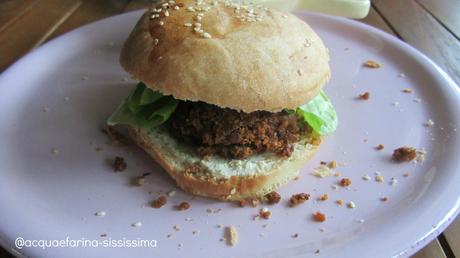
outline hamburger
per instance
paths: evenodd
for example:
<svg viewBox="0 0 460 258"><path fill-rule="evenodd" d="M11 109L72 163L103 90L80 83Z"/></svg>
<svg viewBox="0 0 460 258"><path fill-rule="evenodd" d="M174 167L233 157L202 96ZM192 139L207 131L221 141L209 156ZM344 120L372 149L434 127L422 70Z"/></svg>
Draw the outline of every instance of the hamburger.
<svg viewBox="0 0 460 258"><path fill-rule="evenodd" d="M130 135L175 181L180 188L192 194L225 200L239 200L261 197L285 184L297 176L301 167L308 161L319 147L322 137L334 131L337 125L336 112L322 88L330 77L330 72L328 51L319 37L307 24L292 14L269 9L247 1L215 0L179 0L162 2L147 10L137 23L123 46L120 57L121 66L135 79L141 81L126 98L108 120L108 126L123 125L127 127Z"/></svg>

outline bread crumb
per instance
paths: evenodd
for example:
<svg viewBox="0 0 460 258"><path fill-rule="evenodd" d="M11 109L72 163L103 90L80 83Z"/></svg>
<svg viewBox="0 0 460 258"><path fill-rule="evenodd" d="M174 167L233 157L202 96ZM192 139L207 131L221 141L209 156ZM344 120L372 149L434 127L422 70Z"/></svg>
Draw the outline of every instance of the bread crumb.
<svg viewBox="0 0 460 258"><path fill-rule="evenodd" d="M143 186L145 182L145 177L148 175L150 175L150 173L145 173L145 174L133 178L132 183L135 186Z"/></svg>
<svg viewBox="0 0 460 258"><path fill-rule="evenodd" d="M329 168L328 166L324 165L320 165L320 166L314 169L313 174L314 175L320 178L322 178L329 177L334 175L334 171Z"/></svg>
<svg viewBox="0 0 460 258"><path fill-rule="evenodd" d="M402 90L402 92L407 93L412 93L413 92L412 89L408 88L406 88Z"/></svg>
<svg viewBox="0 0 460 258"><path fill-rule="evenodd" d="M156 199L152 201L152 205L150 205L154 208L158 208L157 209L162 207L163 206L167 203L167 200L165 196L161 196Z"/></svg>
<svg viewBox="0 0 460 258"><path fill-rule="evenodd" d="M336 200L336 204L340 206L343 206L344 202L344 200L340 199L338 200Z"/></svg>
<svg viewBox="0 0 460 258"><path fill-rule="evenodd" d="M381 66L382 65L373 60L369 60L365 62L364 65L365 67L370 68L377 69L375 68L380 68Z"/></svg>
<svg viewBox="0 0 460 258"><path fill-rule="evenodd" d="M407 172L402 175L405 177L409 177L410 176L410 172Z"/></svg>
<svg viewBox="0 0 460 258"><path fill-rule="evenodd" d="M382 202L386 202L390 199L388 197L384 196L385 197L381 197L380 199Z"/></svg>
<svg viewBox="0 0 460 258"><path fill-rule="evenodd" d="M334 169L337 168L337 163L334 159L333 161L329 162L328 166L330 169Z"/></svg>
<svg viewBox="0 0 460 258"><path fill-rule="evenodd" d="M241 207L245 207L247 203L247 201L243 199L244 200L239 200L238 202L238 206Z"/></svg>
<svg viewBox="0 0 460 258"><path fill-rule="evenodd" d="M322 222L326 221L326 217L325 214L322 213L318 211L313 214L313 219L318 222Z"/></svg>
<svg viewBox="0 0 460 258"><path fill-rule="evenodd" d="M177 208L179 211L183 211L188 209L190 208L190 204L187 202L181 202L177 207Z"/></svg>
<svg viewBox="0 0 460 258"><path fill-rule="evenodd" d="M263 219L269 219L272 215L272 214L267 208L263 208L259 210L259 217Z"/></svg>
<svg viewBox="0 0 460 258"><path fill-rule="evenodd" d="M116 130L111 126L106 126L101 129L101 131L108 137L109 143L110 145L115 146L125 146L129 144L129 140L124 136Z"/></svg>
<svg viewBox="0 0 460 258"><path fill-rule="evenodd" d="M400 73L399 72L398 77L403 78L407 77L406 76L404 73Z"/></svg>
<svg viewBox="0 0 460 258"><path fill-rule="evenodd" d="M416 160L418 162L423 162L425 160L426 152L424 148L422 148L416 151L417 155Z"/></svg>
<svg viewBox="0 0 460 258"><path fill-rule="evenodd" d="M310 195L306 193L298 193L300 194L296 194L292 195L289 201L289 205L290 207L294 207L307 201L310 197Z"/></svg>
<svg viewBox="0 0 460 258"><path fill-rule="evenodd" d="M178 225L174 225L173 228L174 230L179 231L181 230L181 226L177 224Z"/></svg>
<svg viewBox="0 0 460 258"><path fill-rule="evenodd" d="M358 97L358 99L363 100L369 100L370 96L370 93L368 92L367 92L360 94Z"/></svg>
<svg viewBox="0 0 460 258"><path fill-rule="evenodd" d="M382 144L380 144L376 146L376 149L379 150L383 150L384 149L384 145Z"/></svg>
<svg viewBox="0 0 460 258"><path fill-rule="evenodd" d="M347 187L351 185L352 181L348 178L342 178L340 181L340 186L345 187Z"/></svg>
<svg viewBox="0 0 460 258"><path fill-rule="evenodd" d="M227 230L229 238L229 243L232 247L233 246L237 245L238 241L238 233L235 227L234 226L231 226L227 227Z"/></svg>
<svg viewBox="0 0 460 258"><path fill-rule="evenodd" d="M417 156L417 150L414 148L406 146L395 149L393 152L392 159L398 162L408 162L414 160Z"/></svg>
<svg viewBox="0 0 460 258"><path fill-rule="evenodd" d="M293 238L297 238L300 236L298 235L300 234L296 233L290 236Z"/></svg>
<svg viewBox="0 0 460 258"><path fill-rule="evenodd" d="M113 162L113 168L115 172L120 172L124 171L127 167L127 165L123 157L116 156Z"/></svg>
<svg viewBox="0 0 460 258"><path fill-rule="evenodd" d="M318 200L323 201L329 200L328 199L329 197L327 193L326 193L322 195L318 198Z"/></svg>
<svg viewBox="0 0 460 258"><path fill-rule="evenodd" d="M279 203L280 199L281 201L281 196L276 192L274 191L269 193L264 196L267 203L270 204L274 204Z"/></svg>
<svg viewBox="0 0 460 258"><path fill-rule="evenodd" d="M361 178L365 181L368 181L372 178L370 176L366 175Z"/></svg>

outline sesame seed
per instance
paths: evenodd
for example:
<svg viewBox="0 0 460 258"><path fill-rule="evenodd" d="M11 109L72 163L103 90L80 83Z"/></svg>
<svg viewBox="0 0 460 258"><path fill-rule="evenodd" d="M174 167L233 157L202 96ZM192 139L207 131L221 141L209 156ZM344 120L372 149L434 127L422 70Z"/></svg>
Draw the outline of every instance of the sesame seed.
<svg viewBox="0 0 460 258"><path fill-rule="evenodd" d="M200 27L203 25L201 23L197 22L194 23L195 27Z"/></svg>
<svg viewBox="0 0 460 258"><path fill-rule="evenodd" d="M169 17L169 11L167 9L164 13L165 16L168 17Z"/></svg>
<svg viewBox="0 0 460 258"><path fill-rule="evenodd" d="M375 177L375 181L379 182L380 183L384 182L384 179L382 175L378 175Z"/></svg>
<svg viewBox="0 0 460 258"><path fill-rule="evenodd" d="M170 191L167 193L169 197L171 197L175 196L176 192L177 191L172 191L174 190Z"/></svg>
<svg viewBox="0 0 460 258"><path fill-rule="evenodd" d="M398 181L397 180L397 179L393 177L392 179L391 177L390 185L394 186L395 185L396 185Z"/></svg>
<svg viewBox="0 0 460 258"><path fill-rule="evenodd" d="M169 5L169 3L164 3L163 2L162 7L168 7Z"/></svg>
<svg viewBox="0 0 460 258"><path fill-rule="evenodd" d="M180 231L181 228L180 225L174 225L173 229L177 231Z"/></svg>
<svg viewBox="0 0 460 258"><path fill-rule="evenodd" d="M213 37L208 33L206 31L204 34L203 32L203 37L205 38L209 38L208 39Z"/></svg>
<svg viewBox="0 0 460 258"><path fill-rule="evenodd" d="M201 16L197 16L196 19L197 21L201 21L202 19L202 17Z"/></svg>
<svg viewBox="0 0 460 258"><path fill-rule="evenodd" d="M371 179L370 176L366 175L362 177L363 180L368 181Z"/></svg>
<svg viewBox="0 0 460 258"><path fill-rule="evenodd" d="M174 8L175 10L179 10L180 8L180 7L176 5Z"/></svg>
<svg viewBox="0 0 460 258"><path fill-rule="evenodd" d="M302 76L302 72L299 68L297 71L297 72L299 76Z"/></svg>
<svg viewBox="0 0 460 258"><path fill-rule="evenodd" d="M192 27L192 24L190 23L185 23L184 26L187 27Z"/></svg>
<svg viewBox="0 0 460 258"><path fill-rule="evenodd" d="M192 6L188 6L187 9L189 12L195 12L195 10Z"/></svg>
<svg viewBox="0 0 460 258"><path fill-rule="evenodd" d="M137 227L135 228L140 227L142 226L142 222L138 221L140 222L136 222L130 225L133 227Z"/></svg>
<svg viewBox="0 0 460 258"><path fill-rule="evenodd" d="M433 120L429 119L425 124L426 127L431 127L435 125L433 124L435 124Z"/></svg>
<svg viewBox="0 0 460 258"><path fill-rule="evenodd" d="M159 23L160 26L163 26L164 24L163 20L162 22L161 20Z"/></svg>
<svg viewBox="0 0 460 258"><path fill-rule="evenodd" d="M356 207L355 203L352 201L350 201L347 205L347 207L352 209Z"/></svg>
<svg viewBox="0 0 460 258"><path fill-rule="evenodd" d="M98 217L103 217L107 214L106 213L105 211L99 211L94 214L94 215Z"/></svg>
<svg viewBox="0 0 460 258"><path fill-rule="evenodd" d="M159 39L157 38L155 39L154 40L154 45L158 45L159 41Z"/></svg>
<svg viewBox="0 0 460 258"><path fill-rule="evenodd" d="M170 0L169 3L170 4L175 4L175 1L174 0Z"/></svg>
<svg viewBox="0 0 460 258"><path fill-rule="evenodd" d="M200 32L201 29L199 27L195 27L194 30L196 32Z"/></svg>

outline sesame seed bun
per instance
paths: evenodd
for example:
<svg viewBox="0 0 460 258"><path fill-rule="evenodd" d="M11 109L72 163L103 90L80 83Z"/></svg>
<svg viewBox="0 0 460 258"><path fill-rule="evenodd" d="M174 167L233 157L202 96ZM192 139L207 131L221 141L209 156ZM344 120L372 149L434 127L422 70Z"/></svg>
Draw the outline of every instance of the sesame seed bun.
<svg viewBox="0 0 460 258"><path fill-rule="evenodd" d="M142 81L153 89L181 100L202 101L222 107L226 107L247 112L262 110L276 112L286 108L293 109L307 102L317 95L330 76L328 51L316 33L304 22L294 15L251 5L240 5L228 0L202 0L203 4L197 4L198 0L178 0L169 4L160 4L145 13L138 22L123 47L120 59L122 66L136 79Z"/></svg>

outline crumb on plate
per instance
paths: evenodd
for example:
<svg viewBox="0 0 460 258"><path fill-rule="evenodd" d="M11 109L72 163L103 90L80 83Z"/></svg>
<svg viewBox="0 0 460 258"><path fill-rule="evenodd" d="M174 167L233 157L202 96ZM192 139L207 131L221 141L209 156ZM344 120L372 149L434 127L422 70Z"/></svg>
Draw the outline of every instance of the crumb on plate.
<svg viewBox="0 0 460 258"><path fill-rule="evenodd" d="M306 193L298 193L300 194L296 194L292 195L289 201L289 205L290 207L294 207L307 201L310 197L310 195Z"/></svg>

